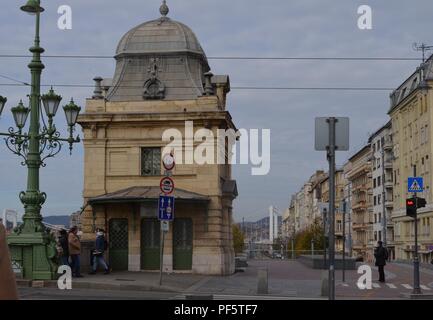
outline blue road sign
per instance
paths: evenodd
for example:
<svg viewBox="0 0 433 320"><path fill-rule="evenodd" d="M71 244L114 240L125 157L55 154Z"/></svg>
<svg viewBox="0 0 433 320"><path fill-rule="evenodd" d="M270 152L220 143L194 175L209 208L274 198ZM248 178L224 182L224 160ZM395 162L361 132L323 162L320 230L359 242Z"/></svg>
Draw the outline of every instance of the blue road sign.
<svg viewBox="0 0 433 320"><path fill-rule="evenodd" d="M423 192L423 178L421 177L409 177L408 180L408 192L410 193L414 193Z"/></svg>
<svg viewBox="0 0 433 320"><path fill-rule="evenodd" d="M174 220L174 204L175 200L174 196L162 196L162 194L159 198L158 208L158 212L159 220L164 221L170 221Z"/></svg>

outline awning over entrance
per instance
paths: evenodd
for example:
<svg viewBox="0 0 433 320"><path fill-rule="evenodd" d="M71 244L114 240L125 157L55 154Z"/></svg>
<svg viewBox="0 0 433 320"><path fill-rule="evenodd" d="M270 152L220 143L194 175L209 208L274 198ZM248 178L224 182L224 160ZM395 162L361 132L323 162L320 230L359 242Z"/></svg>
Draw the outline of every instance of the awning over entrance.
<svg viewBox="0 0 433 320"><path fill-rule="evenodd" d="M91 198L87 201L91 205L103 204L126 203L138 203L153 202L157 201L161 193L160 188L155 186L149 187L140 186L136 186L125 189ZM181 202L186 203L207 203L211 200L209 197L196 193L180 189L176 189L174 195L177 203Z"/></svg>

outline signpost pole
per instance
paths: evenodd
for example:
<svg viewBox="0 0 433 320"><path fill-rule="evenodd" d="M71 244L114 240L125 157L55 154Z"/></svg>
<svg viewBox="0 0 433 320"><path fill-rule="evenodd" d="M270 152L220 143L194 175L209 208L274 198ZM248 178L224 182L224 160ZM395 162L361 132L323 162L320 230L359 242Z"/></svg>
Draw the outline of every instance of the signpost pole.
<svg viewBox="0 0 433 320"><path fill-rule="evenodd" d="M343 209L342 213L343 217L342 218L342 225L343 229L342 231L343 237L342 235L343 244L342 242L343 247L342 260L343 264L342 269L342 281L345 282L345 248L346 239L345 228L346 220L345 222L346 211L347 205L345 200L343 200Z"/></svg>
<svg viewBox="0 0 433 320"><path fill-rule="evenodd" d="M160 239L160 275L159 284L161 287L162 283L163 263L164 242L165 238L165 232L163 229L163 221L161 221L160 224L160 230L161 234Z"/></svg>
<svg viewBox="0 0 433 320"><path fill-rule="evenodd" d="M420 283L419 259L418 254L418 220L417 213L418 203L417 192L414 192L415 204L415 212L414 223L415 239L414 260L414 285L413 294L421 294ZM416 177L416 165L414 165L413 168L414 174L413 172L415 179Z"/></svg>
<svg viewBox="0 0 433 320"><path fill-rule="evenodd" d="M333 116L328 119L329 129L329 145L328 150L329 172L329 224L330 222L329 229L329 300L335 300L335 148L335 144L336 140L335 138L336 120Z"/></svg>

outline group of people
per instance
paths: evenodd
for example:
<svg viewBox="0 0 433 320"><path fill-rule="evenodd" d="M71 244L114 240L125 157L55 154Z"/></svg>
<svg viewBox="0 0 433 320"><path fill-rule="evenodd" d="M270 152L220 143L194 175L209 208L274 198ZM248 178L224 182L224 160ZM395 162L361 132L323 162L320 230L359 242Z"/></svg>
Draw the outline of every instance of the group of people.
<svg viewBox="0 0 433 320"><path fill-rule="evenodd" d="M61 265L67 265L71 267L73 277L78 278L83 277L81 273L81 242L78 233L78 228L75 226L69 230L69 234L65 229L60 230L59 245L60 252L59 253ZM91 259L92 269L89 274L95 274L99 266L102 266L104 270L104 274L109 274L110 271L109 267L104 258L104 254L107 249L107 242L105 238L105 230L98 228L96 232L95 249L91 253Z"/></svg>

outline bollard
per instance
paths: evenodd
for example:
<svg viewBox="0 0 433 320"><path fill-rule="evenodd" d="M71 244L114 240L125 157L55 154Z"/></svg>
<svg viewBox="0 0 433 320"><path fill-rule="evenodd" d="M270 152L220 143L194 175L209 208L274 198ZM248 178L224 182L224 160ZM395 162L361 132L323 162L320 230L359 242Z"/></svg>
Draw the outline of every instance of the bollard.
<svg viewBox="0 0 433 320"><path fill-rule="evenodd" d="M329 282L328 280L329 274L328 270L322 272L321 287L321 296L326 297L330 296L329 295Z"/></svg>
<svg viewBox="0 0 433 320"><path fill-rule="evenodd" d="M258 285L257 294L268 294L268 270L266 269L259 269L258 272Z"/></svg>

